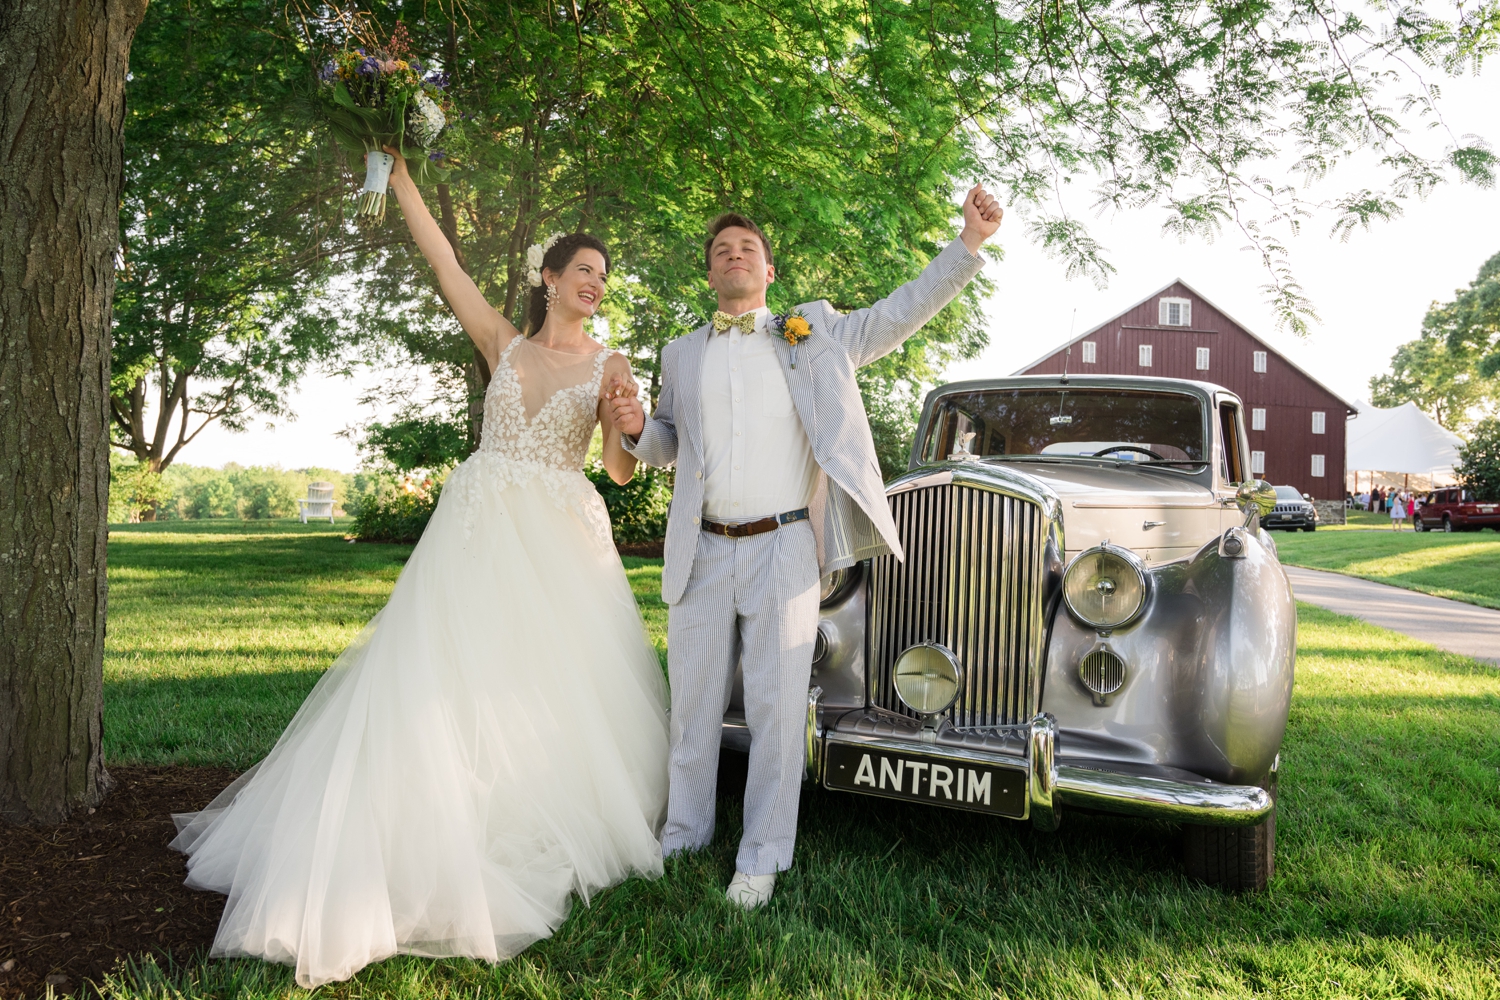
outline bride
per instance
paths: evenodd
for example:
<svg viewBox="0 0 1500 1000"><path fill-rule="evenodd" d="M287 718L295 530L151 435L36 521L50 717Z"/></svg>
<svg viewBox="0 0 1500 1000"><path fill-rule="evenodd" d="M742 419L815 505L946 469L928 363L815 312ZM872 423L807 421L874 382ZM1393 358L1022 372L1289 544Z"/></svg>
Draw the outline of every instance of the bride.
<svg viewBox="0 0 1500 1000"><path fill-rule="evenodd" d="M629 365L583 332L603 296L610 255L600 240L577 233L545 246L527 338L490 305L462 269L398 157L391 183L415 241L435 271L450 306L494 373L486 395L481 448L450 474L433 517L384 607L317 684L269 755L228 787L201 813L177 816L179 833L172 846L189 854L187 885L229 894L211 954L256 957L296 966L296 983L307 988L351 976L366 964L397 954L503 960L552 933L567 915L572 893L582 897L634 874L660 875L659 829L665 807L667 738L664 683L611 538L606 509L581 469L606 394L631 385ZM629 481L635 466L608 419L604 423L604 464L616 482Z"/></svg>

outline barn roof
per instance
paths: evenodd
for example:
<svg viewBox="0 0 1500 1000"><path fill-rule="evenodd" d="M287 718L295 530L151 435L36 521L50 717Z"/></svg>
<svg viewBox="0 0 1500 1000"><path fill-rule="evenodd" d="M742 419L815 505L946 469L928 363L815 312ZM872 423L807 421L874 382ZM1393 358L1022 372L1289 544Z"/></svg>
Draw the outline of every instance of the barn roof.
<svg viewBox="0 0 1500 1000"><path fill-rule="evenodd" d="M1179 277L1170 282L1120 312L1044 354L1016 371L1014 375L1024 375L1037 365L1094 334L1118 320L1127 313L1149 302L1175 286L1180 286L1188 290L1197 298L1211 306L1253 340L1260 344L1309 381L1330 395L1346 408L1347 414L1358 413L1359 408L1349 403L1300 366L1255 334L1246 326Z"/></svg>

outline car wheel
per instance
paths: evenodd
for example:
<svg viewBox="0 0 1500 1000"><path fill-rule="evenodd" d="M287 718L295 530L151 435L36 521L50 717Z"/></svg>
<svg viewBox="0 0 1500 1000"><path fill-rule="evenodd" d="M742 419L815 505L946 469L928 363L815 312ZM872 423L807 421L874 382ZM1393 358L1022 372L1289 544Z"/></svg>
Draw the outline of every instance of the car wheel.
<svg viewBox="0 0 1500 1000"><path fill-rule="evenodd" d="M1235 827L1188 825L1184 827L1184 867L1189 877L1231 892L1259 892L1264 890L1274 873L1276 810L1274 805L1270 817L1254 827Z"/></svg>
<svg viewBox="0 0 1500 1000"><path fill-rule="evenodd" d="M1413 530L1416 532L1424 532L1428 530L1423 520L1419 516L1413 519Z"/></svg>
<svg viewBox="0 0 1500 1000"><path fill-rule="evenodd" d="M1447 533L1453 533L1454 528L1450 518L1445 515L1443 519L1443 531Z"/></svg>

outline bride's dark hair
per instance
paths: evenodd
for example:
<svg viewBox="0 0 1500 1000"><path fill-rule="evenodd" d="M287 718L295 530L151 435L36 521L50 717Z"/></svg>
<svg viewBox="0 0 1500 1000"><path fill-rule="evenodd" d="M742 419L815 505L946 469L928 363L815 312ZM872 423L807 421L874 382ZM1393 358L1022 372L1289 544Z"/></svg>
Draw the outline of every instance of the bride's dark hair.
<svg viewBox="0 0 1500 1000"><path fill-rule="evenodd" d="M574 233L563 236L544 255L542 268L560 275L581 249L587 248L595 250L604 257L606 275L611 267L611 256L605 244L594 236L584 233ZM527 337L532 336L541 329L547 314L547 287L544 279L544 283L532 289L527 308Z"/></svg>

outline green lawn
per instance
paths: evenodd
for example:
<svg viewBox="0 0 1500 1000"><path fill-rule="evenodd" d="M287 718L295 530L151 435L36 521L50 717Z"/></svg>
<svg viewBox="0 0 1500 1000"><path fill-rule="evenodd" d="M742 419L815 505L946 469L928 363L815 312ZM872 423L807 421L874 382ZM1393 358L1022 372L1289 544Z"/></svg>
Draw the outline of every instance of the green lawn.
<svg viewBox="0 0 1500 1000"><path fill-rule="evenodd" d="M664 879L626 883L581 906L553 939L496 968L465 961L391 960L320 992L342 998L750 998L1075 997L1500 998L1500 672L1365 624L1302 606L1297 688L1283 753L1277 875L1264 895L1233 897L1190 882L1181 874L1172 826L1068 813L1059 832L1041 835L1025 825L814 790L804 793L798 858L768 909L748 915L733 911L720 896L733 866L739 807L721 801L720 832L710 850L670 864ZM131 528L111 536L112 611L106 679L108 757L113 761L187 760L242 765L266 749L306 688L389 589L407 548L345 544L329 529L288 532L215 525L187 529ZM289 970L252 961L214 962L164 973L148 963L107 983L105 993L123 1000L291 996ZM660 564L638 560L630 571L639 593L654 587ZM646 609L659 638L663 609Z"/></svg>
<svg viewBox="0 0 1500 1000"><path fill-rule="evenodd" d="M1500 608L1500 535L1490 531L1468 533L1396 532L1387 527L1375 530L1328 530L1321 527L1316 533L1278 532L1274 534L1281 559L1288 564L1333 571L1491 608Z"/></svg>

